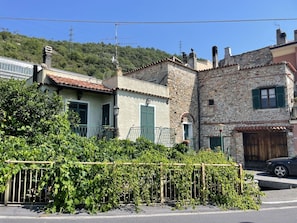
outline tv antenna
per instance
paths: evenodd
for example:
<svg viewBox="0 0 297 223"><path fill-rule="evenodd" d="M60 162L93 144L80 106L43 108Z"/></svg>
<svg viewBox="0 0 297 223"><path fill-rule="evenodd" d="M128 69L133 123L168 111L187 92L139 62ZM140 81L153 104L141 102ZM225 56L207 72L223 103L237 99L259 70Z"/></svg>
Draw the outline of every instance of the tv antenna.
<svg viewBox="0 0 297 223"><path fill-rule="evenodd" d="M117 32L118 26L117 22L115 25L115 54L112 58L112 63L115 64L115 65L117 69L119 68L118 53L118 34Z"/></svg>
<svg viewBox="0 0 297 223"><path fill-rule="evenodd" d="M70 53L72 53L73 41L73 29L71 25L69 32L69 49Z"/></svg>

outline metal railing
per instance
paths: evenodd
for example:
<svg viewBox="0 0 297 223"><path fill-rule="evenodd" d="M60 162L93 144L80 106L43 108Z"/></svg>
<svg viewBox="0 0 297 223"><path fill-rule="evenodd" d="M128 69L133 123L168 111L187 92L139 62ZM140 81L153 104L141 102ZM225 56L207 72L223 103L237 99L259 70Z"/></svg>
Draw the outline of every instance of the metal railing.
<svg viewBox="0 0 297 223"><path fill-rule="evenodd" d="M115 136L115 128L110 126L89 126L85 124L79 124L78 126L74 127L72 127L72 131L77 134L83 137L91 137L95 136L101 139L104 138L108 139L116 137Z"/></svg>
<svg viewBox="0 0 297 223"><path fill-rule="evenodd" d="M152 128L135 127L131 127L129 130L127 137L128 140L134 141L138 138L140 137L144 137L149 139L153 139L153 142L159 144L163 145L167 147L172 147L175 143L175 132L173 128L158 127Z"/></svg>
<svg viewBox="0 0 297 223"><path fill-rule="evenodd" d="M241 194L243 190L243 170L241 165L221 164L184 164L178 163L174 164L136 163L124 163L78 162L79 165L87 165L110 166L112 170L119 166L127 166L125 173L128 176L131 171L142 173L138 178L142 183L144 187L149 187L150 194L148 199L153 203L174 202L178 200L180 195L180 186L178 182L188 185L186 189L189 199L209 200L209 196L217 195L222 192L222 186L213 175L205 170L210 166L216 168L233 168L238 174L238 182L230 181L230 185L236 189ZM11 204L41 203L48 204L51 191L47 186L40 191L38 191L40 179L48 169L44 167L50 164L54 164L54 162L39 161L5 161L8 163L16 164L21 163L26 165L20 172L14 175L7 183L5 193L0 194L0 202L6 205ZM124 203L133 203L133 192L129 189L130 183L128 177L122 176L125 182L122 186L123 190L119 196L119 200ZM186 172L187 177L185 177L185 172L181 172L184 168L191 167L190 172ZM141 171L137 171L137 168L142 168Z"/></svg>

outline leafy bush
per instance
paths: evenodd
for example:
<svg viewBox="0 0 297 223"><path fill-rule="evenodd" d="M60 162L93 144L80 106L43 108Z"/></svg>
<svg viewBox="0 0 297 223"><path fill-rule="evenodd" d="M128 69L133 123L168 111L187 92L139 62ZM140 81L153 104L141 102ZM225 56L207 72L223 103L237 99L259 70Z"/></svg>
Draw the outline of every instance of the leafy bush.
<svg viewBox="0 0 297 223"><path fill-rule="evenodd" d="M132 203L137 207L141 204L149 204L161 201L161 188L164 189L163 183L170 182L167 186L166 190L175 195L177 209L191 205L211 203L226 208L257 209L259 205L259 199L260 191L251 180L242 183L238 175L238 167L222 153L209 150L192 151L180 145L170 149L161 145L155 144L144 138L140 138L134 141L114 139L108 141L81 137L71 132L70 127L69 117L60 111L61 102L58 96L51 97L38 91L37 85L29 87L13 80L0 82L0 101L1 105L0 116L1 125L0 130L0 192L4 192L7 181L22 168L24 164L5 163L6 160L53 161L48 168L39 185L39 192L46 188L51 191L51 201L46 209L50 212L75 212L77 208L83 208L92 213L99 211L107 211L117 207L122 203ZM228 164L231 166L212 166L208 164ZM192 182L198 185L194 189ZM243 183L243 194L240 188ZM38 168L36 164L30 168ZM9 103L9 107L4 103Z"/></svg>

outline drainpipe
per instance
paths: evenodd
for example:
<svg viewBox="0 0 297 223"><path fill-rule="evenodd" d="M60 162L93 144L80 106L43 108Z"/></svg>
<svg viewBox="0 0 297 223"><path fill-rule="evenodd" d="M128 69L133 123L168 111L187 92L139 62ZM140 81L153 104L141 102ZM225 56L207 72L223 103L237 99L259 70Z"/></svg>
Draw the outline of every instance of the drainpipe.
<svg viewBox="0 0 297 223"><path fill-rule="evenodd" d="M197 70L197 93L198 109L198 118L197 122L198 126L198 150L200 150L201 146L201 110L200 95L200 84L199 77L199 73Z"/></svg>
<svg viewBox="0 0 297 223"><path fill-rule="evenodd" d="M114 136L116 139L119 135L118 124L118 116L119 110L117 96L117 89L115 88L113 92L113 103L114 101L113 108L113 114L114 130Z"/></svg>
<svg viewBox="0 0 297 223"><path fill-rule="evenodd" d="M37 65L33 65L33 82L38 82L38 66Z"/></svg>

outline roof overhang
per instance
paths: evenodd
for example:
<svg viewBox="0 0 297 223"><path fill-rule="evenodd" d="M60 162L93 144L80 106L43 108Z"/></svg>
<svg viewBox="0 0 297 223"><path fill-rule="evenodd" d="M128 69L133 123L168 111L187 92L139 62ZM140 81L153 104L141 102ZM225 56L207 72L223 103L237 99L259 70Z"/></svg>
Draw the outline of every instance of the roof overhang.
<svg viewBox="0 0 297 223"><path fill-rule="evenodd" d="M279 125L277 126L247 126L235 127L234 130L240 132L257 132L261 131L278 132L285 132L289 130L292 130L292 126L288 125Z"/></svg>
<svg viewBox="0 0 297 223"><path fill-rule="evenodd" d="M50 74L51 75L48 74L47 76L52 84L59 87L71 88L72 89L88 91L99 93L112 94L113 92L113 90L109 88L106 87L100 83L96 83L90 82L83 80L72 79L72 78L58 76Z"/></svg>

